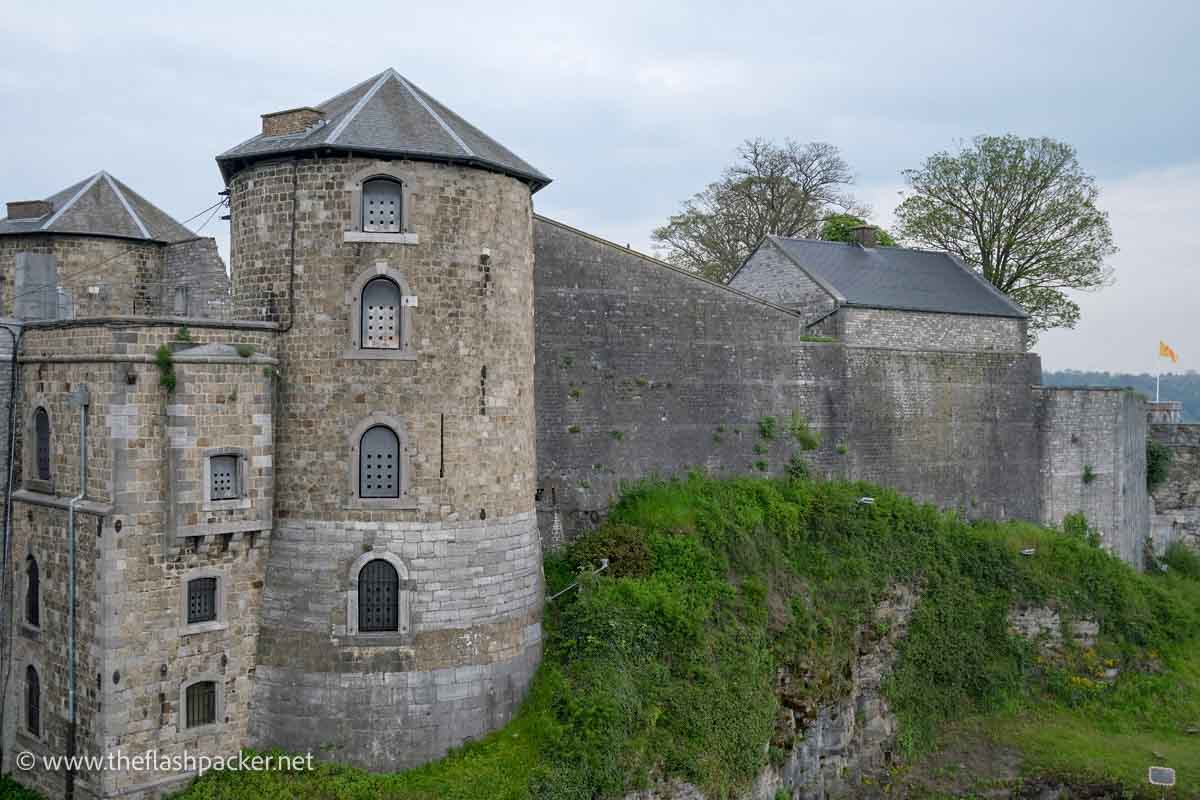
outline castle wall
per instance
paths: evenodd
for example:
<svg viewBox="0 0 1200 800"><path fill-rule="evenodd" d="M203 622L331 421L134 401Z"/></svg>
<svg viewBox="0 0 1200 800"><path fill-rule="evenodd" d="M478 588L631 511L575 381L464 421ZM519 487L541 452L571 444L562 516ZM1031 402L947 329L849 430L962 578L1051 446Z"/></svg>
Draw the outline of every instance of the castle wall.
<svg viewBox="0 0 1200 800"><path fill-rule="evenodd" d="M898 349L1024 353L1026 348L1024 319L851 307L843 307L837 313L836 336L849 345Z"/></svg>
<svg viewBox="0 0 1200 800"><path fill-rule="evenodd" d="M1155 552L1160 554L1173 542L1179 541L1196 550L1200 550L1200 425L1171 423L1167 424L1151 424L1150 429L1151 437L1171 449L1171 459L1166 480L1153 493L1153 510L1151 533Z"/></svg>
<svg viewBox="0 0 1200 800"><path fill-rule="evenodd" d="M228 319L230 312L230 281L213 237L200 237L167 245L163 249L164 262L160 303L161 313L166 315L203 318Z"/></svg>
<svg viewBox="0 0 1200 800"><path fill-rule="evenodd" d="M1094 530L1098 530L1104 547L1131 564L1141 566L1144 543L1150 532L1150 504L1146 486L1146 441L1148 432L1145 402L1131 392L1122 389L1092 388L1040 387L1036 390L1039 404L1039 427L1042 451L1041 519L1046 524L1059 525L1068 514L1083 513Z"/></svg>
<svg viewBox="0 0 1200 800"><path fill-rule="evenodd" d="M252 166L230 182L235 314L283 322L276 446L276 512L255 684L254 743L332 754L368 768L393 770L421 763L505 722L523 697L540 654L541 568L534 513L534 430L531 208L528 186L506 176L461 167L415 162L327 158ZM395 277L407 298L407 348L389 357L354 350L356 287L376 273ZM361 501L352 479L358 438L366 424L394 425L402 441L406 491L388 505ZM408 624L392 634L359 634L351 604L361 564L376 557L391 561L400 574ZM404 181L407 216L404 235L352 237L356 182L380 171ZM295 316L287 296L293 280Z"/></svg>
<svg viewBox="0 0 1200 800"><path fill-rule="evenodd" d="M0 285L0 307L5 315L15 315L14 294L17 253L25 252L54 255L59 285L66 290L70 306L77 318L115 315L156 315L161 313L161 286L163 270L163 245L153 242L89 236L56 234L0 236L0 275L5 279Z"/></svg>
<svg viewBox="0 0 1200 800"><path fill-rule="evenodd" d="M535 220L539 503L539 526L548 547L598 522L624 481L702 468L718 474L781 474L792 456L801 456L819 473L837 477L872 480L971 515L1038 519L1038 448L1031 386L1041 373L1037 356L1020 353L964 353L901 351L804 341L800 318L783 309L702 280L548 220ZM788 431L794 414L822 437L819 449L805 453ZM760 435L760 421L773 417L777 433L769 440Z"/></svg>
<svg viewBox="0 0 1200 800"><path fill-rule="evenodd" d="M15 668L25 660L41 659L47 737L33 748L7 717L9 754L22 749L65 754L66 658L65 598L67 501L78 491L79 413L65 402L72 389L88 387L88 494L77 522L79 753L89 755L142 753L232 755L245 743L269 524L228 530L229 512L216 510L192 521L188 537L179 536L174 514L201 492L203 464L197 456L211 446L245 447L250 486L271 479L271 381L262 371L272 365L271 334L260 326L220 329L193 327L191 353L177 352L173 361L177 384L174 394L161 388L153 354L176 336L176 326L131 324L32 326L23 341L21 420L31 415L35 404L47 407L51 421L52 484L48 486L33 477L32 461L23 451L17 459L22 472L14 506L14 545L32 550L42 567L44 615L36 638L17 626ZM170 787L189 774L115 771L80 776L80 797L104 796ZM181 694L187 681L208 677L218 685L217 724L186 730ZM218 621L187 626L185 582L199 573L220 578ZM62 795L62 776L43 776L36 771L17 775L56 797ZM18 716L24 705L23 680L11 680L5 706ZM253 344L256 353L244 358L230 345ZM269 520L270 492L251 501L264 504ZM32 431L23 431L22 450L32 446ZM18 595L27 583L19 576Z"/></svg>

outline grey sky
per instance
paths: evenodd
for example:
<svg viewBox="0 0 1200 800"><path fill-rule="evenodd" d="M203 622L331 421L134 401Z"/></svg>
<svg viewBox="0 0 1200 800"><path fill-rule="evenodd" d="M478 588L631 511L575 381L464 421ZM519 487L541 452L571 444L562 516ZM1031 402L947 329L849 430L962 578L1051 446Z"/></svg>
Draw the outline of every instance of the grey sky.
<svg viewBox="0 0 1200 800"><path fill-rule="evenodd" d="M256 132L261 113L320 101L391 65L556 180L534 198L538 211L608 238L648 250L650 230L720 172L741 140L756 136L829 141L839 146L858 174L857 191L886 225L902 185L899 172L963 138L983 132L1054 136L1076 145L1083 166L1097 176L1121 251L1113 260L1117 285L1081 298L1085 317L1077 330L1048 333L1039 347L1046 367L1152 371L1158 338L1167 339L1183 357L1179 368L1200 368L1200 277L1193 232L1200 214L1200 106L1195 99L1200 68L1200 3L891 3L695 3L415 4L378 7L263 1L233 4L25 4L0 16L0 99L6 109L0 177L5 200L43 197L103 167L182 220L212 203L223 185L212 157ZM216 219L205 232L227 239L227 224Z"/></svg>

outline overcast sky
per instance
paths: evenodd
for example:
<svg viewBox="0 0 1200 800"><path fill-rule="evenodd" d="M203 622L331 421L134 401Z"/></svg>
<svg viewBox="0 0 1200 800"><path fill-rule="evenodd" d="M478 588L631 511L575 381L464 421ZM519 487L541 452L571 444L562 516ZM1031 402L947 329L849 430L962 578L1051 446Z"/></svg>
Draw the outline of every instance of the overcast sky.
<svg viewBox="0 0 1200 800"><path fill-rule="evenodd" d="M1200 195L1200 105L1196 97L1200 72L1200 3L894 2L737 4L656 2L523 5L519 3L314 4L258 1L232 4L10 4L0 16L0 102L5 110L0 178L6 200L43 197L104 168L182 221L212 203L223 186L212 157L257 132L260 113L315 103L391 66L556 180L534 198L538 212L647 251L650 231L720 172L742 140L755 136L836 143L857 174L856 193L874 207L874 220L887 225L903 184L899 171L978 133L1055 136L1076 146L1083 167L1097 176L1121 252L1113 258L1116 285L1079 298L1084 316L1077 330L1047 333L1039 348L1046 368L1153 371L1158 338L1166 339L1182 356L1178 369L1200 368L1200 259L1196 258ZM216 219L204 230L226 243L228 224Z"/></svg>

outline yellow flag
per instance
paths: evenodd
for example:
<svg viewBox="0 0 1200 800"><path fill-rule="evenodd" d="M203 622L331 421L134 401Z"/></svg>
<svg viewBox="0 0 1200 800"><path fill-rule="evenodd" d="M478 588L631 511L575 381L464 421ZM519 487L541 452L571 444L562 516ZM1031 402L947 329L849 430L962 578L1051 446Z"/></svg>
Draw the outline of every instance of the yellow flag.
<svg viewBox="0 0 1200 800"><path fill-rule="evenodd" d="M1178 357L1174 350L1168 345L1164 341L1160 340L1159 351L1159 357L1169 358L1174 363L1178 363Z"/></svg>

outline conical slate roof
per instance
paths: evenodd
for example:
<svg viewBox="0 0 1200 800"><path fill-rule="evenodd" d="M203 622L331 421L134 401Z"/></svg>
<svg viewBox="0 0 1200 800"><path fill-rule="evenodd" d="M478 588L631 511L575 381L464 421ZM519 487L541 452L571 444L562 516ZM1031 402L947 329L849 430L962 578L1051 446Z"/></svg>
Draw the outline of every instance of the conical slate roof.
<svg viewBox="0 0 1200 800"><path fill-rule="evenodd" d="M90 235L164 242L175 242L197 238L196 234L155 206L125 184L103 170L45 199L49 206L49 213L37 218L0 219L0 235L13 234L54 233Z"/></svg>
<svg viewBox="0 0 1200 800"><path fill-rule="evenodd" d="M323 116L320 121L301 132L275 136L258 135L218 156L217 161L226 180L249 163L263 157L313 150L351 152L466 164L507 174L530 183L534 192L551 182L549 178L396 72L391 68L316 106Z"/></svg>

